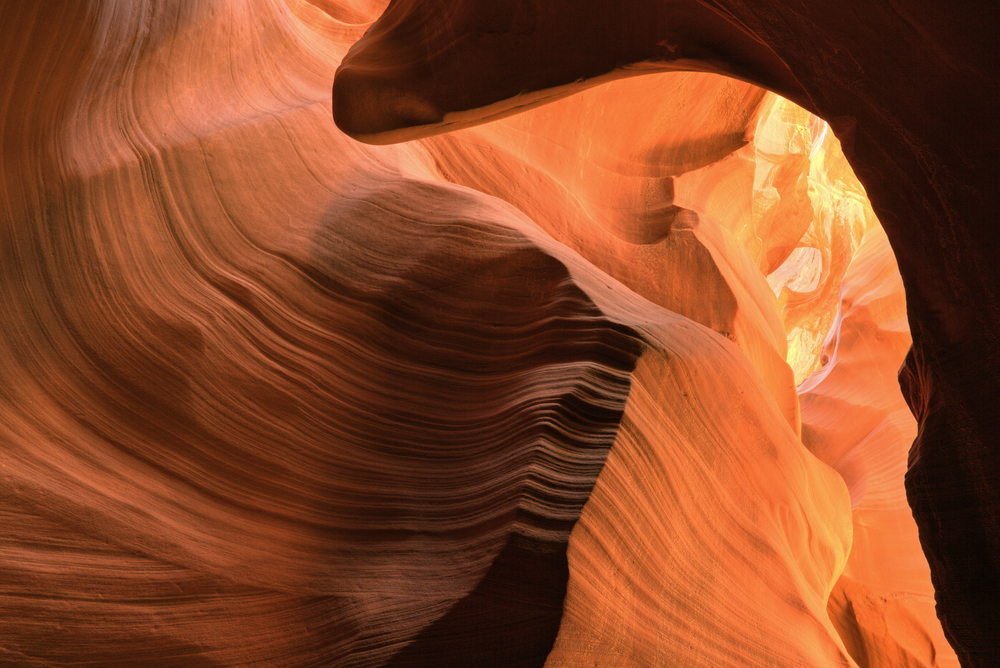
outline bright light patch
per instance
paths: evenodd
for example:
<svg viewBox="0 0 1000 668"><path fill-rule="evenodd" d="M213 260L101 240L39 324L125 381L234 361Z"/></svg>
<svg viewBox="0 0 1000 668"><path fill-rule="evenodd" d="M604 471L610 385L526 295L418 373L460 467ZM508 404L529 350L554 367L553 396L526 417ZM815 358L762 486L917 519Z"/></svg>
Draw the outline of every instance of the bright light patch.
<svg viewBox="0 0 1000 668"><path fill-rule="evenodd" d="M785 288L798 293L807 293L816 290L819 285L823 266L823 260L821 251L813 247L801 247L795 249L783 263L773 272L767 276L767 281L776 296L780 297L781 289Z"/></svg>

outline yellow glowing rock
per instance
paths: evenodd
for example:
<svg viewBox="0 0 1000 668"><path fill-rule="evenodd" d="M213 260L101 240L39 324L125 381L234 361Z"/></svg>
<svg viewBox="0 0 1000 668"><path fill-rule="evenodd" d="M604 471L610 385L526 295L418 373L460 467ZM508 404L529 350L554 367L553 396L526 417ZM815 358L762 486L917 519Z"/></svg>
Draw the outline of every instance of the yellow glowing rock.
<svg viewBox="0 0 1000 668"><path fill-rule="evenodd" d="M906 345L900 286L869 206L825 125L803 110L750 84L705 73L665 74L619 81L497 123L398 146L363 146L335 129L330 86L336 66L388 3L328 0L97 1L84 3L9 3L4 7L0 261L0 663L16 665L269 666L541 666L619 665L814 666L955 665L931 611L929 575L903 502L901 476L912 427L892 383ZM803 386L803 438L796 385L819 365ZM411 96L407 114L434 112Z"/></svg>

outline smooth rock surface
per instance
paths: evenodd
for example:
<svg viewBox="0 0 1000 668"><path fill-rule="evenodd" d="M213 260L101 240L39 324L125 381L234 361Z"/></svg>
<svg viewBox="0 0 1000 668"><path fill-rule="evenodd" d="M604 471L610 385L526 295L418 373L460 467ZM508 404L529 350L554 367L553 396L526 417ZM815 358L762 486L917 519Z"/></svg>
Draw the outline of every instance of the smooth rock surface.
<svg viewBox="0 0 1000 668"><path fill-rule="evenodd" d="M696 61L797 97L792 73L732 20L721 30L696 7L675 5L697 30L658 35L663 6L651 2L598 17L554 3L500 3L484 18L473 3L424 2L416 29L412 3L356 0L0 2L0 305L0 666L580 666L584 665L955 666L929 598L940 567L922 556L902 498L903 457L915 430L892 379L907 346L901 284L872 208L827 125L807 110L751 84L700 72L657 73L596 86L611 48L616 65L653 49L687 70ZM367 140L408 139L409 127L471 108L454 126L525 108L573 69L575 47L557 58L542 29L557 28L573 46L581 29L594 31L589 68L557 93L580 93L502 121L394 146L362 145L336 128L353 114ZM928 402L923 425L953 409L947 394L921 379L909 400ZM491 63L474 57L510 39L526 44ZM442 50L426 63L426 26L436 27ZM641 28L644 36L620 49L621 36ZM677 40L702 33L693 48Z"/></svg>
<svg viewBox="0 0 1000 668"><path fill-rule="evenodd" d="M919 424L906 476L907 492L935 583L938 612L950 640L967 666L991 666L1000 662L1000 496L1000 461L996 382L1000 368L1000 278L995 260L1000 248L992 197L1000 190L1000 135L991 129L1000 111L1000 53L996 48L1000 11L994 2L973 2L955 6L885 1L837 3L736 0L708 3L650 0L611 5L597 0L443 0L430 4L401 0L394 2L342 62L334 89L334 112L342 129L361 139L377 143L407 140L485 122L575 93L601 82L657 71L710 71L744 79L784 95L830 123L868 194L894 250L904 282L913 343L903 377L906 398Z"/></svg>

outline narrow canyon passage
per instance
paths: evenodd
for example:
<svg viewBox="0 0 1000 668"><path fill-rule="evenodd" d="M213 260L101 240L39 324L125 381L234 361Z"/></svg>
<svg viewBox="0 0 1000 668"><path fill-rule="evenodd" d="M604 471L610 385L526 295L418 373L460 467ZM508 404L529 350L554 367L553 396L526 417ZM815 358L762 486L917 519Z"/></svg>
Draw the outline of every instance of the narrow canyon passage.
<svg viewBox="0 0 1000 668"><path fill-rule="evenodd" d="M906 295L888 235L837 139L841 128L771 91L713 72L658 72L585 86L521 113L385 146L360 143L337 128L334 72L387 6L384 0L55 1L0 4L0 127L3 133L0 210L0 666L61 666L958 666L935 610L935 587L904 489L908 451L919 429L896 380L911 344ZM532 33L528 11L481 37ZM419 123L428 109L391 86L379 98L390 110L401 93ZM461 5L435 0L428 13Z"/></svg>
<svg viewBox="0 0 1000 668"><path fill-rule="evenodd" d="M850 657L861 665L959 665L935 617L932 584L901 481L917 426L903 399L896 376L910 345L902 282L886 237L835 136L819 118L776 95L717 75L673 73L614 82L497 123L425 140L445 178L510 201L556 238L640 295L733 341L751 364L790 428L813 455L840 474L849 491L854 537L842 574L815 592L811 621L781 604L747 597L761 572L746 571L746 554L760 554L760 547L739 546L747 530L731 505L714 499L739 491L750 505L770 497L765 489L786 474L757 468L756 429L725 403L733 391L705 377L675 389L672 370L660 363L636 377L619 436L570 542L570 586L563 626L547 665L791 665L827 665ZM760 625L798 628L778 649L760 641ZM822 549L798 545L798 568L814 572ZM720 475L717 468L728 459L757 474L734 480ZM814 633L844 647L823 656ZM626 224L664 230L643 241ZM788 540L796 523L781 517L780 542ZM771 562L766 579L771 587L784 566ZM652 392L658 401L645 406L639 392ZM641 419L632 418L631 402L643 406ZM835 630L823 627L823 605ZM787 499L768 504L796 506Z"/></svg>

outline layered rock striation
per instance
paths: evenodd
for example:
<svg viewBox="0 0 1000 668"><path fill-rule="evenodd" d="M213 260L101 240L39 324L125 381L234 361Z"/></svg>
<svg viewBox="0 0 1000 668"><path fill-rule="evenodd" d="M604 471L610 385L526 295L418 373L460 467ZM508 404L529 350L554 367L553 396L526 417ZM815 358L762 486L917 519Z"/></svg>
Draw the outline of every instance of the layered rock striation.
<svg viewBox="0 0 1000 668"><path fill-rule="evenodd" d="M994 260L999 249L990 196L998 190L996 163L1000 142L990 127L1000 108L1000 64L994 44L1000 15L989 3L969 3L960 8L887 2L826 4L739 0L716 3L641 1L622 7L599 2L450 0L426 5L404 0L392 4L342 62L334 89L334 110L342 128L367 142L400 141L492 120L615 79L664 70L711 71L746 80L779 93L828 121L842 143L892 244L904 282L913 344L902 375L907 401L920 424L906 476L908 494L934 578L939 612L947 633L968 666L997 663L1000 620L995 602L1000 596L1000 457L996 450L998 428L993 389L999 364L1000 282Z"/></svg>
<svg viewBox="0 0 1000 668"><path fill-rule="evenodd" d="M962 473L990 418L959 380L962 358L932 358L943 326L963 347L992 308L937 310L944 288L988 292L991 273L964 288L950 272L913 274L932 224L903 242L900 218L916 207L936 221L925 197L896 206L917 184L900 157L872 176L874 138L882 129L861 122L847 154L866 186L856 180L835 136L851 138L790 56L795 45L740 19L672 3L638 3L628 12L537 3L215 0L206 3L92 0L2 5L0 100L0 272L0 664L15 666L578 666L582 665L867 666L987 665L989 623L962 582L993 554L975 542L954 562L948 535L928 533L928 521L960 508L973 519L938 527L988 541L989 505L959 506L970 488L989 495L989 468ZM943 162L936 198L984 185ZM913 421L894 378L910 344L903 285L915 342L905 370ZM908 475L920 535L904 501L906 454L916 434ZM927 467L944 447L958 448L954 468ZM959 265L971 273L990 247L981 245ZM923 58L957 63L947 43ZM990 148L991 135L965 157L970 166ZM990 72L960 67L954 85ZM960 223L969 212L958 199L947 214Z"/></svg>

